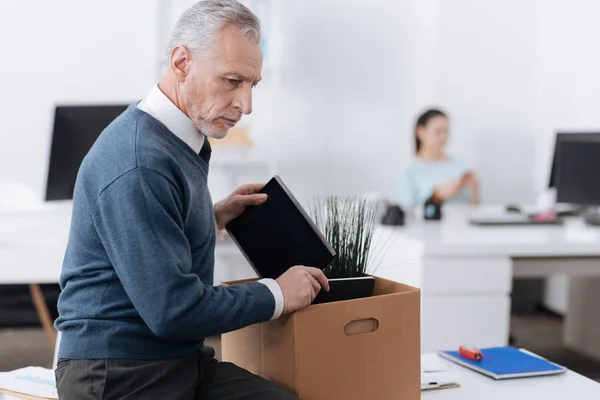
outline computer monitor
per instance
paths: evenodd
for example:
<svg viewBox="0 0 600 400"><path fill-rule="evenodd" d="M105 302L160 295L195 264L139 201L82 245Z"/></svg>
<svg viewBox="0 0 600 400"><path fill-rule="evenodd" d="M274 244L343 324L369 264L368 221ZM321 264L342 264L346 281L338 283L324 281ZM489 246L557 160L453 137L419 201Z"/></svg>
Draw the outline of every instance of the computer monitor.
<svg viewBox="0 0 600 400"><path fill-rule="evenodd" d="M562 143L569 142L582 142L596 141L600 140L600 133L592 132L560 132L556 134L555 145L552 162L548 187L552 188L556 188L557 185L556 180L557 170L558 166L557 162L558 154L558 150Z"/></svg>
<svg viewBox="0 0 600 400"><path fill-rule="evenodd" d="M600 135L589 135L583 140L562 140L556 149L557 163L555 180L557 196L557 202L577 204L589 206L600 206L600 177L597 175L600 170Z"/></svg>
<svg viewBox="0 0 600 400"><path fill-rule="evenodd" d="M77 174L82 161L102 131L117 117L127 109L128 105L96 105L94 106L56 106L55 113L52 142L46 190L46 201L72 199Z"/></svg>

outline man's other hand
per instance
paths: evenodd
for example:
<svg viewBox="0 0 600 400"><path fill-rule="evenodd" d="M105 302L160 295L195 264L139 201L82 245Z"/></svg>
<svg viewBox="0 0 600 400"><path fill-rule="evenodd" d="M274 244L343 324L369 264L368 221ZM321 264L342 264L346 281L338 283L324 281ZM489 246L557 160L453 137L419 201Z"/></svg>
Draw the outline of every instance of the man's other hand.
<svg viewBox="0 0 600 400"><path fill-rule="evenodd" d="M317 268L301 266L296 266L291 268L279 277L276 281L279 285L283 293L284 299L284 313L290 313L299 310L308 306L312 303L318 293L322 289L329 291L329 283L323 271Z"/></svg>
<svg viewBox="0 0 600 400"><path fill-rule="evenodd" d="M237 217L249 206L254 206L262 204L268 199L267 195L258 193L264 186L264 184L258 183L244 185L235 190L231 195L215 204L214 209L217 227L219 230L223 230L229 222Z"/></svg>

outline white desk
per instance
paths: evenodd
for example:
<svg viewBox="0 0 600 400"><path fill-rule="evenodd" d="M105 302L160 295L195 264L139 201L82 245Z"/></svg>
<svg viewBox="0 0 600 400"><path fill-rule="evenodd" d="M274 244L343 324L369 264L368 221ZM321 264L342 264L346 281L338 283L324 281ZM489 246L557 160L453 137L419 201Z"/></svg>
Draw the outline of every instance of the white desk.
<svg viewBox="0 0 600 400"><path fill-rule="evenodd" d="M456 348L462 344L483 347L506 345L509 337L510 296L513 277L546 277L556 274L568 274L571 279L569 307L566 317L564 339L565 345L600 360L600 277L600 229L586 226L578 219L570 220L563 226L476 227L468 224L467 217L475 211L467 208L446 208L443 222L413 222L397 229L381 228L379 241L390 239L389 248L375 274L422 288L422 352Z"/></svg>
<svg viewBox="0 0 600 400"><path fill-rule="evenodd" d="M35 209L8 212L0 210L0 272L0 284L51 283L58 283L69 234L72 208L72 202L47 203ZM215 273L215 283L240 279L245 279L256 275L243 257L235 244L230 240L218 241L216 252L218 257L234 257L238 265L230 271L217 269Z"/></svg>
<svg viewBox="0 0 600 400"><path fill-rule="evenodd" d="M43 204L27 209L22 209L14 211L0 211L0 284L28 284L37 311L50 342L53 347L57 336L39 285L45 283L58 283L67 242L72 208L71 202L56 202Z"/></svg>
<svg viewBox="0 0 600 400"><path fill-rule="evenodd" d="M487 377L459 366L440 358L435 353L421 355L424 359L438 359L450 367L454 372L461 387L449 389L421 392L421 400L477 400L481 399L490 400L563 400L567 399L588 400L596 400L600 398L600 384L571 371L561 375L555 376L508 380L504 381L496 381ZM0 400L13 400L11 396L3 396L0 392Z"/></svg>
<svg viewBox="0 0 600 400"><path fill-rule="evenodd" d="M471 226L466 222L467 209L446 209L444 222L414 223L398 229L382 229L380 233L384 239L391 238L390 247L375 274L422 288L422 351L427 352L456 348L462 344L486 347L507 344L509 332L511 277L544 277L559 273L571 275L571 289L565 327L565 343L570 347L600 360L600 278L589 278L600 275L600 229L587 227L579 220L568 221L565 226L479 227ZM33 284L58 282L70 224L71 202L47 204L37 209L10 213L0 211L0 284ZM234 245L221 243L217 248L217 259L228 258L228 263L220 262L215 272L215 282L255 276L252 270Z"/></svg>
<svg viewBox="0 0 600 400"><path fill-rule="evenodd" d="M58 283L69 234L72 209L72 201L66 201L31 205L31 207L9 211L0 209L0 284L28 284L39 316L50 342L54 346L56 335L39 284ZM219 264L215 271L215 283L246 278L256 276L233 242L229 241L217 241L216 256ZM225 263L220 260L233 258L233 263Z"/></svg>
<svg viewBox="0 0 600 400"><path fill-rule="evenodd" d="M478 399L493 400L559 400L570 399L585 400L600 399L600 384L571 371L561 375L553 376L497 381L475 372L450 363L451 368L456 374L461 387L434 391L422 392L421 400L474 400ZM438 358L437 354L427 354L422 357Z"/></svg>
<svg viewBox="0 0 600 400"><path fill-rule="evenodd" d="M3 272L0 276L0 284L43 283L57 283L60 275L62 264L68 238L72 206L70 202L59 202L55 203L48 203L38 208L9 212L0 212L0 264Z"/></svg>

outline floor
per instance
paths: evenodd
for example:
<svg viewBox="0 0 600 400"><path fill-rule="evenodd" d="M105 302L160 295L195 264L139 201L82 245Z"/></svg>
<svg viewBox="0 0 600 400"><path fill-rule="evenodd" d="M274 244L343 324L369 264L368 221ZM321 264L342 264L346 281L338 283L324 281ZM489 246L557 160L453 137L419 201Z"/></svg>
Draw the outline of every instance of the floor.
<svg viewBox="0 0 600 400"><path fill-rule="evenodd" d="M531 316L511 316L511 335L514 340L513 346L527 349L583 375L600 382L600 362L596 361L569 349L564 348L561 343L562 339L562 329L563 327L562 318L552 314L541 312Z"/></svg>
<svg viewBox="0 0 600 400"><path fill-rule="evenodd" d="M562 324L562 318L550 314L540 313L533 316L513 316L511 320L511 334L514 339L513 346L526 348L583 375L600 382L600 362L595 361L561 346ZM39 328L22 328L18 329L0 329L0 371L6 371L32 365L50 367L53 353L44 332ZM216 349L218 358L220 356L220 339L211 337L206 343Z"/></svg>

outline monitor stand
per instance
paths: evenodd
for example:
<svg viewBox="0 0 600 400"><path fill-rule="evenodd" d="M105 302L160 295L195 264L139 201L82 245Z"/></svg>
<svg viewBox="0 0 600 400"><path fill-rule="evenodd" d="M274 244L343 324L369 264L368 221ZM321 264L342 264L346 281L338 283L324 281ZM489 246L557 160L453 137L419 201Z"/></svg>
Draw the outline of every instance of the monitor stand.
<svg viewBox="0 0 600 400"><path fill-rule="evenodd" d="M584 220L587 225L594 226L600 226L600 210L597 206L594 206L590 207L586 207L586 208L583 214Z"/></svg>
<svg viewBox="0 0 600 400"><path fill-rule="evenodd" d="M557 204L555 208L556 208L557 216L560 217L569 217L580 216L584 213L585 209L585 207L577 205L569 204Z"/></svg>

